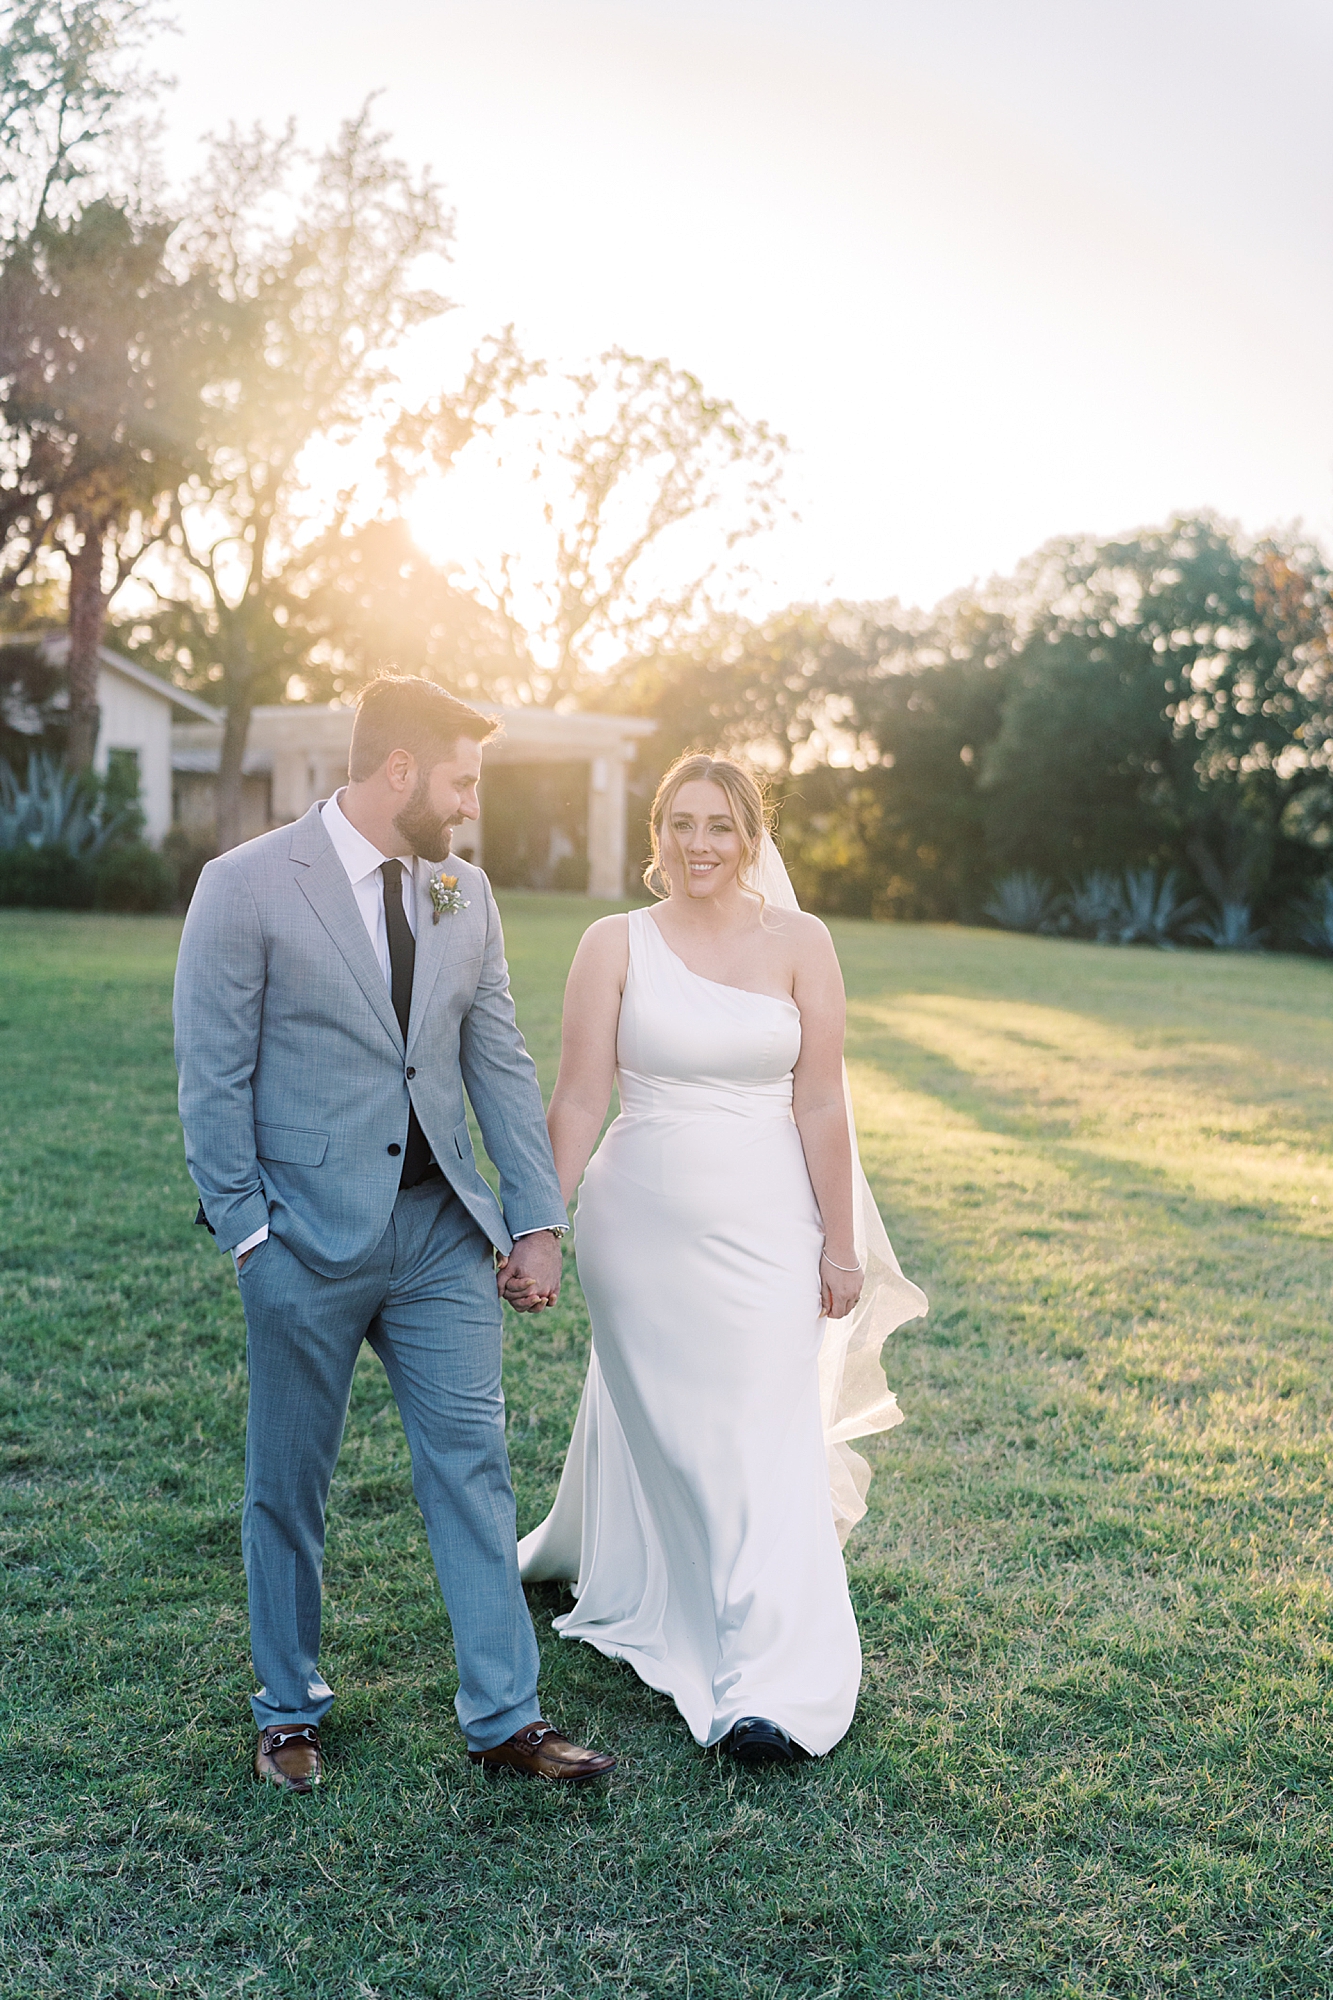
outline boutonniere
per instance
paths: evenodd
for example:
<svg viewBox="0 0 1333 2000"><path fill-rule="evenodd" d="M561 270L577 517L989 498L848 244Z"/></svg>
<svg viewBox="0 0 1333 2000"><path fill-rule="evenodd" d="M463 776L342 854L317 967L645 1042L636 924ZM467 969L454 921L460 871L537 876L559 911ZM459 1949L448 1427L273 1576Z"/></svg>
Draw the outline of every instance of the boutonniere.
<svg viewBox="0 0 1333 2000"><path fill-rule="evenodd" d="M430 877L429 884L433 924L437 924L442 915L454 915L469 907L468 899L464 898L459 891L458 877L440 873Z"/></svg>

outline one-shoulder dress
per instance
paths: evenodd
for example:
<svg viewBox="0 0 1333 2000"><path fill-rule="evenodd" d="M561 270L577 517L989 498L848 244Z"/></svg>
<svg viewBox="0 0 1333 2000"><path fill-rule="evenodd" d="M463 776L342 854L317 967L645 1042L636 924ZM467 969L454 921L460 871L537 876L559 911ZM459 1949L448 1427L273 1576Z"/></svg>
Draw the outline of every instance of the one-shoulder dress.
<svg viewBox="0 0 1333 2000"><path fill-rule="evenodd" d="M801 1016L793 1001L717 983L694 973L670 949L649 909L629 914L629 966L616 1041L621 1109L586 1170L576 1211L577 1266L591 1316L593 1357L553 1512L519 1546L524 1578L570 1580L577 1602L555 1628L631 1665L646 1684L672 1697L699 1744L716 1745L743 1715L771 1719L811 1754L827 1752L851 1725L861 1676L860 1647L834 1515L819 1383L821 1222L792 1110L793 1068L801 1047Z"/></svg>

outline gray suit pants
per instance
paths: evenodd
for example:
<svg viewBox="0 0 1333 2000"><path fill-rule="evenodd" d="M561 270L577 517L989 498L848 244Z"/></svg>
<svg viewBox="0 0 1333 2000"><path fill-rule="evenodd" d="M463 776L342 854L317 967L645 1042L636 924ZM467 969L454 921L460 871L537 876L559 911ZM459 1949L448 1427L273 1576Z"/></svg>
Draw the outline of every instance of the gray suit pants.
<svg viewBox="0 0 1333 2000"><path fill-rule="evenodd" d="M514 1504L505 1442L501 1374L501 1321L490 1243L445 1182L437 1180L399 1194L388 1226L370 1259L349 1277L322 1279L272 1235L246 1259L239 1280L246 1318L250 1389L243 1530L254 1668L262 1689L251 1701L258 1726L320 1722L334 1698L318 1666L326 1502L345 1424L354 1367L363 1338L376 1350L392 1384L410 1447L414 1485L451 1622L460 1684L455 1707L470 1749L490 1748L537 1719L538 1653L517 1567Z"/></svg>

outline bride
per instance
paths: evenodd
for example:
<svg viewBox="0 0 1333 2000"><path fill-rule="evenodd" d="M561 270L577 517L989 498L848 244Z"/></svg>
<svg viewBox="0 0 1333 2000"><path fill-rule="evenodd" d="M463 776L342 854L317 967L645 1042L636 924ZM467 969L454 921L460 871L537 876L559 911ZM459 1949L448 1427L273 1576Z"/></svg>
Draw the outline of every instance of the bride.
<svg viewBox="0 0 1333 2000"><path fill-rule="evenodd" d="M561 1063L548 1121L565 1201L579 1188L576 1258L592 1321L593 1350L579 1414L552 1514L519 1545L524 1578L569 1580L577 1601L555 1628L629 1664L648 1685L671 1696L697 1740L755 1765L829 1751L851 1725L861 1674L860 1648L839 1542L863 1512L870 1471L845 1441L901 1421L877 1359L886 1332L925 1310L925 1297L901 1276L856 1156L842 1061L844 998L837 958L824 924L800 911L765 825L762 795L750 774L727 760L689 754L664 775L653 806L651 886L659 905L598 920L583 936L567 982ZM615 1081L621 1112L594 1153Z"/></svg>

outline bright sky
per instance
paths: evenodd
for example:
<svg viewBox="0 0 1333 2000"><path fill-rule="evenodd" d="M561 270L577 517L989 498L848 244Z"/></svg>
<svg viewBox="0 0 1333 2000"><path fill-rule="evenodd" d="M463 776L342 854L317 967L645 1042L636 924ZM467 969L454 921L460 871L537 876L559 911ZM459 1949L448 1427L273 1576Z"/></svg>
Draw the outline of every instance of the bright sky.
<svg viewBox="0 0 1333 2000"><path fill-rule="evenodd" d="M414 383L453 379L474 339L512 320L533 352L574 362L613 344L672 359L791 439L790 495L801 517L755 551L768 603L832 595L924 601L1011 564L1053 533L1124 529L1207 504L1253 528L1296 520L1333 541L1333 151L1328 144L1333 9L1320 0L359 0L177 0L183 34L166 55L181 82L168 107L173 170L193 164L192 140L207 128L297 114L306 137L323 140L371 88L403 154L436 167L458 212L452 313L413 358Z"/></svg>

